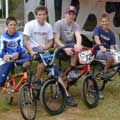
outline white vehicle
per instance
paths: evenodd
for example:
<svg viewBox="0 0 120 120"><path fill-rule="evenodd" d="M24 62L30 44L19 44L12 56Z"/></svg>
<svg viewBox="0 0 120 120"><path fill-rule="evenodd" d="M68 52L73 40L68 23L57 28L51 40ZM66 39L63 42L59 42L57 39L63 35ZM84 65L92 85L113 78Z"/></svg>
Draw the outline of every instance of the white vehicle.
<svg viewBox="0 0 120 120"><path fill-rule="evenodd" d="M48 8L48 20L52 26L54 25L55 21L64 17L65 10L67 6L72 5L76 6L78 12L77 15L76 20L79 24L81 28L83 37L86 40L92 40L92 32L94 29L99 23L99 18L101 14L105 13L109 14L110 18L111 25L110 26L112 30L116 35L116 39L120 46L118 34L119 31L120 33L120 0L24 0L25 4L25 22L26 22L35 18L34 11L35 7L41 4L44 5L46 5ZM89 42L88 44L90 44ZM119 49L119 46L118 47Z"/></svg>

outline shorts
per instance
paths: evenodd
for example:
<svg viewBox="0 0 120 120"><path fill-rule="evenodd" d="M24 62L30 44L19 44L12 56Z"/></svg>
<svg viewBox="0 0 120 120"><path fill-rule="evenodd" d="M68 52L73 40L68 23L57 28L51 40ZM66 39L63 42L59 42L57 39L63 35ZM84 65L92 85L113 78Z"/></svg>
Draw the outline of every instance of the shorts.
<svg viewBox="0 0 120 120"><path fill-rule="evenodd" d="M58 51L56 55L56 58L61 60L65 61L70 59L70 56L67 55L63 49L62 49L58 50Z"/></svg>
<svg viewBox="0 0 120 120"><path fill-rule="evenodd" d="M58 51L56 55L56 59L57 58L61 60L65 60L63 61L67 60L71 60L70 59L71 56L68 56L64 50L62 49L58 50ZM73 43L71 44L66 44L66 48L74 48L75 43L74 45Z"/></svg>
<svg viewBox="0 0 120 120"><path fill-rule="evenodd" d="M97 50L96 59L101 60L105 60L106 61L113 58L111 52L102 52L100 49L98 52Z"/></svg>

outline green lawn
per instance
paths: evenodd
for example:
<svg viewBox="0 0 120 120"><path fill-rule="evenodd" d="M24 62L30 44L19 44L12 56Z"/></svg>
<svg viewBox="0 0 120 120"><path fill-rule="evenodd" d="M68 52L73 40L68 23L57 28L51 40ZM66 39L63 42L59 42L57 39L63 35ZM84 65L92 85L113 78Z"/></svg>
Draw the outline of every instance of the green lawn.
<svg viewBox="0 0 120 120"><path fill-rule="evenodd" d="M73 107L67 106L66 107L63 113L59 115L55 116L51 116L47 113L44 110L40 104L40 101L38 101L38 110L36 120L119 120L120 118L120 89L119 84L120 86L120 79L118 82L118 76L115 76L114 80L109 82L108 83L105 88L103 92L104 98L104 100L100 100L98 105L96 108L92 109L87 108L86 106L81 99L80 94L80 85L81 81L78 82L76 86L72 86L69 91L73 97L77 100L78 104L78 106L77 107ZM17 94L15 94L15 98L12 105L8 106L4 104L3 103L1 100L1 95L0 98L0 120L18 120L22 120L22 117L18 108L18 102L17 104L18 97L17 99Z"/></svg>
<svg viewBox="0 0 120 120"><path fill-rule="evenodd" d="M118 85L117 77L116 76L116 80L109 82L105 88L103 93L105 98L104 99L104 100L99 101L99 103L97 107L93 109L88 109L82 101L80 95L80 82L78 82L77 86L74 86L70 88L70 92L76 99L78 103L78 105L77 107L73 107L67 106L62 114L55 116L51 116L46 113L41 106L39 100L38 103L38 111L37 115L36 120L56 120L119 120L120 116L120 96L120 89ZM5 116L5 115L10 114L11 114L11 119L15 120L20 120L22 119L21 115L17 106L17 98L14 99L13 105L9 106L7 106L0 102L0 120L3 120L2 117L4 116L4 119L5 120L8 120L8 116ZM17 117L19 118L15 119L16 117L14 116L19 116Z"/></svg>

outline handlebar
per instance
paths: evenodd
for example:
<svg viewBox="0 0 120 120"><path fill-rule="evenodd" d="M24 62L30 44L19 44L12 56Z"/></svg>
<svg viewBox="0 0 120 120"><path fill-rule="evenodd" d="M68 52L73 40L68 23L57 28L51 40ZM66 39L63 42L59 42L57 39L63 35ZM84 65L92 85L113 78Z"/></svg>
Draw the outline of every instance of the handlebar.
<svg viewBox="0 0 120 120"><path fill-rule="evenodd" d="M36 56L37 61L39 59L40 57L42 61L45 66L48 66L49 64L49 66L54 64L55 56L58 50L59 49L55 49L53 53L54 54L50 54L50 52L46 51L42 51L35 54ZM45 60L48 59L47 61Z"/></svg>
<svg viewBox="0 0 120 120"><path fill-rule="evenodd" d="M54 62L56 54L58 51L63 49L66 48L71 47L68 45L65 46L60 48L55 49L53 53L54 54L51 54L47 51L42 51L35 54L33 55L35 55L37 60L38 60L40 57L42 61L45 66L52 65L54 64ZM81 51L90 50L92 54L94 50L98 45L94 46L92 47L94 48L89 48L83 47ZM48 59L47 61L45 60ZM48 52L48 56L47 54ZM45 54L46 54L46 55L45 56ZM33 57L34 57L35 56L33 56Z"/></svg>
<svg viewBox="0 0 120 120"><path fill-rule="evenodd" d="M16 60L12 62L18 63L22 63L27 61L31 61L32 59L31 58L27 58L27 59Z"/></svg>

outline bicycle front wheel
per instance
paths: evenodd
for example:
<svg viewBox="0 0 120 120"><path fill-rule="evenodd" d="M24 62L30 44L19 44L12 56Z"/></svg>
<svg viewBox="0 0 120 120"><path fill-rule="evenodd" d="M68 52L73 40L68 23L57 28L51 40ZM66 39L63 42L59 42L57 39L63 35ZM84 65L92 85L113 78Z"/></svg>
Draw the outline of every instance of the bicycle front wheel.
<svg viewBox="0 0 120 120"><path fill-rule="evenodd" d="M54 115L62 113L64 110L66 102L64 101L66 101L65 98L66 96L65 91L62 85L58 82L55 81L57 80L52 79L47 81L43 84L43 85L40 92L40 99L43 106L46 112L47 112L52 115Z"/></svg>
<svg viewBox="0 0 120 120"><path fill-rule="evenodd" d="M102 77L104 73L104 65L103 64L98 62L98 64L97 62L95 66L94 67L94 71L93 72L95 79L96 80L99 91L103 91L105 87L106 82L104 82L106 81L102 79Z"/></svg>
<svg viewBox="0 0 120 120"><path fill-rule="evenodd" d="M81 93L83 102L88 106L86 107L92 108L96 107L98 103L99 97L99 92L96 81L91 77L89 76L88 78L87 76L85 80L83 80L82 85Z"/></svg>
<svg viewBox="0 0 120 120"><path fill-rule="evenodd" d="M34 120L36 116L37 110L37 103L34 92L30 84L22 84L24 85L20 88L19 92L18 101L20 111L22 115L25 120Z"/></svg>

